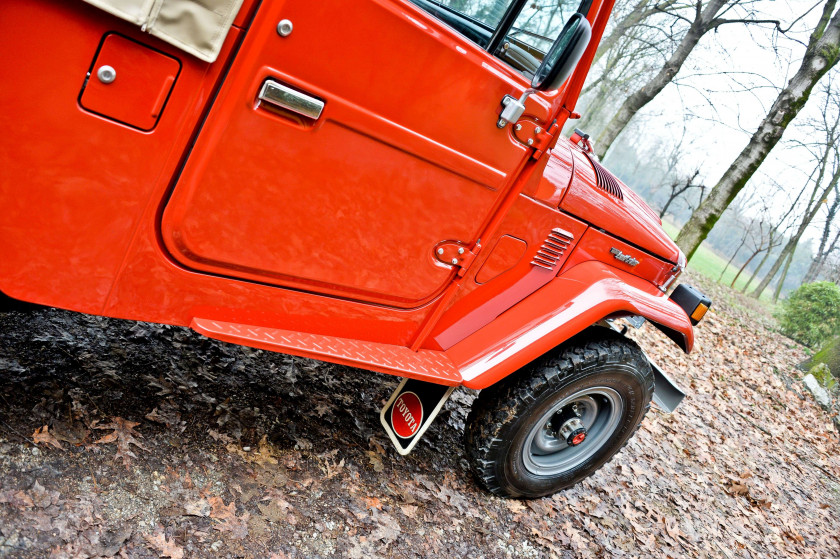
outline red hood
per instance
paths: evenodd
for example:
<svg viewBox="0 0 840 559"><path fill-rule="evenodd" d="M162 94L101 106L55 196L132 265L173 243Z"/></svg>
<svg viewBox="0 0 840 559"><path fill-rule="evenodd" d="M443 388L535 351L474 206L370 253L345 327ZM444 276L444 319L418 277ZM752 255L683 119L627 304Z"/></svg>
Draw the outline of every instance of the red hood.
<svg viewBox="0 0 840 559"><path fill-rule="evenodd" d="M674 242L670 239L662 228L660 218L637 194L602 167L597 175L592 162L574 145L570 148L574 161L574 170L572 179L560 204L560 208L625 241L675 264L684 265L685 261L684 257ZM618 196L599 185L599 173L602 181L614 181L612 191L618 190Z"/></svg>

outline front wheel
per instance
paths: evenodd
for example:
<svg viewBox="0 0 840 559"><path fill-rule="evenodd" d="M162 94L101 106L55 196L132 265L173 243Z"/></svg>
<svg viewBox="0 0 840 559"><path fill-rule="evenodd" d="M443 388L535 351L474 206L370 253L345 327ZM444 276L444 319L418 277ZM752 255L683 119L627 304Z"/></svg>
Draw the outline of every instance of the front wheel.
<svg viewBox="0 0 840 559"><path fill-rule="evenodd" d="M638 427L649 407L654 388L654 377L649 363L637 344L610 330L594 327L558 350L541 358L507 379L481 392L474 404L466 427L466 449L471 468L481 484L496 495L532 498L544 496L573 485L595 472L623 447Z"/></svg>

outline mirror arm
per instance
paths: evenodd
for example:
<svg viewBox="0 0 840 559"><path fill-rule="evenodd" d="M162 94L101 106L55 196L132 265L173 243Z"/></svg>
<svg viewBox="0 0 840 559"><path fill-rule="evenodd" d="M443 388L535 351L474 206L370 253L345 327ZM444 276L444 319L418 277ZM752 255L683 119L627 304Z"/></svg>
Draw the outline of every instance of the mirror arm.
<svg viewBox="0 0 840 559"><path fill-rule="evenodd" d="M489 42L486 50L492 55L494 55L522 10L529 0L514 0L508 7L494 32Z"/></svg>

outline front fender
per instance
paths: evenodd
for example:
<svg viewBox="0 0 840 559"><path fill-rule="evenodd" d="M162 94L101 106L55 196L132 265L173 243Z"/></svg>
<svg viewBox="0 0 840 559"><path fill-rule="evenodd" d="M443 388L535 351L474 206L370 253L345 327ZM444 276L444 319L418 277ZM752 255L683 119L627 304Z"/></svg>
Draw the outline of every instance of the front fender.
<svg viewBox="0 0 840 559"><path fill-rule="evenodd" d="M489 386L554 348L591 325L607 317L618 315L641 315L662 330L688 353L693 348L694 334L690 320L684 311L649 282L606 264L596 261L587 261L574 267L537 291L487 325L447 350L447 355L458 366L465 387L479 389Z"/></svg>

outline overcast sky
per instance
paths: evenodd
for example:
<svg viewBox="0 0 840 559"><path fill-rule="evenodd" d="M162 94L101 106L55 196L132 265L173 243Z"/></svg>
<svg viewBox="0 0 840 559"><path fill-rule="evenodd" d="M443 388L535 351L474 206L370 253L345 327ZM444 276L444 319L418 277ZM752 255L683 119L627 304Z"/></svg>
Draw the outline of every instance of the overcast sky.
<svg viewBox="0 0 840 559"><path fill-rule="evenodd" d="M644 130L656 130L655 134L667 135L677 142L686 128L684 172L689 173L700 165L707 185L714 185L736 156L743 149L779 92L798 68L809 35L820 15L821 4L797 24L786 37L772 32L769 26L730 24L706 35L680 71L676 85L670 85L644 109L635 122L644 124ZM806 107L788 128L781 143L776 147L743 192L767 184L769 176L798 191L813 166L806 160L807 154L789 145L787 140L808 135L801 123L819 107L818 86ZM812 1L764 0L753 4L762 18L777 18L785 28L816 4ZM778 202L783 207L783 196Z"/></svg>

